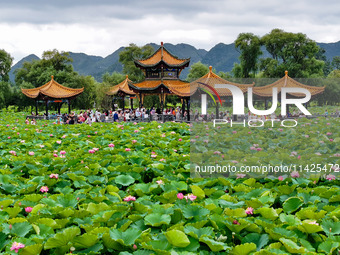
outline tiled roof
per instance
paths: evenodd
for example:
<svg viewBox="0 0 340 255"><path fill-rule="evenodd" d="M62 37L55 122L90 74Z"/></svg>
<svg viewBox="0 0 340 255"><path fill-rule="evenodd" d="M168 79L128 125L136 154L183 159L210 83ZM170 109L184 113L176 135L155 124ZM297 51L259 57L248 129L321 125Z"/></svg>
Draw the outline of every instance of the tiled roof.
<svg viewBox="0 0 340 255"><path fill-rule="evenodd" d="M179 96L185 96L187 89L190 93L190 83L181 80L165 79L158 79L154 80L146 80L142 82L133 84L134 83L129 83L129 86L133 89L140 91L152 91L157 89L161 86L164 86L169 89L170 92Z"/></svg>
<svg viewBox="0 0 340 255"><path fill-rule="evenodd" d="M163 43L161 43L161 47L151 56L148 58L140 60L135 60L135 64L138 65L146 67L148 66L152 66L156 65L162 61L168 65L171 66L182 66L190 62L190 58L186 59L180 59L173 55L165 48L164 47Z"/></svg>
<svg viewBox="0 0 340 255"><path fill-rule="evenodd" d="M84 88L79 88L75 89L66 87L60 84L54 80L53 76L52 76L50 81L43 85L39 87L31 89L21 89L22 93L31 98L36 98L40 96L38 95L43 95L47 96L51 98L68 98L79 95L83 92Z"/></svg>
<svg viewBox="0 0 340 255"><path fill-rule="evenodd" d="M132 83L132 81L128 79L128 75L126 75L126 79L120 83L110 88L106 93L108 95L115 95L120 92L121 92L128 95L135 95L135 93L131 90L130 89L128 85L130 83Z"/></svg>
<svg viewBox="0 0 340 255"><path fill-rule="evenodd" d="M193 95L199 87L206 88L205 86L200 83L202 83L206 84L214 88L215 84L227 84L234 85L241 89L243 93L247 92L248 87L253 87L254 83L252 84L240 84L228 81L220 77L212 71L212 67L210 65L209 69L209 73L208 73L200 78L190 83L191 90L189 94ZM218 92L219 96L232 96L232 94L230 90L225 88L216 88L214 89Z"/></svg>
<svg viewBox="0 0 340 255"><path fill-rule="evenodd" d="M261 97L272 97L272 88L276 87L278 89L278 93L280 93L282 87L295 87L304 88L310 91L312 97L313 96L323 92L325 88L326 87L321 87L311 86L300 83L288 76L288 71L285 71L285 76L277 81L271 84L265 86L259 87L254 87L253 89L253 93ZM289 93L292 95L298 97L305 97L305 94L299 93Z"/></svg>

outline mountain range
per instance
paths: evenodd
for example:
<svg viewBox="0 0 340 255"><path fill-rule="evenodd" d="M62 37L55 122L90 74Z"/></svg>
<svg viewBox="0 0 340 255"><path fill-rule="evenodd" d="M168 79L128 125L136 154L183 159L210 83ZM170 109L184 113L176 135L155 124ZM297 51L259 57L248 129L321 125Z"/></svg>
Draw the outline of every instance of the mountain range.
<svg viewBox="0 0 340 255"><path fill-rule="evenodd" d="M182 58L191 58L190 65L200 61L204 64L211 66L217 71L230 72L232 69L235 62L238 62L239 53L235 48L234 44L228 44L220 43L216 45L208 51L204 49L198 49L191 45L182 43L174 45L165 42L164 47L177 57ZM104 73L121 72L123 68L119 60L119 53L125 49L121 47L106 57L88 55L84 53L79 53L69 52L70 56L73 60L72 64L75 71L82 75L92 75L98 82L102 82L102 76ZM332 61L334 56L340 56L340 41L335 43L318 43L319 46L324 49L327 60ZM35 59L40 59L34 53L23 58L12 67L10 74L11 81L14 81L15 76L14 71L22 66L25 61L31 61ZM189 71L190 67L185 69L181 72L181 78L185 79ZM160 45L153 43L149 43L156 51L160 46ZM264 51L263 57L269 54Z"/></svg>

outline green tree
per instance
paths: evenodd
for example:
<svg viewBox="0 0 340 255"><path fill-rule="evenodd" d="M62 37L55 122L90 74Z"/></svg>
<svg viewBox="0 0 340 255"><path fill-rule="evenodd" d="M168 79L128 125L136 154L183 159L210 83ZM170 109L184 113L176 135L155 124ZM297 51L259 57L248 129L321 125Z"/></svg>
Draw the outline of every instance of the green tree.
<svg viewBox="0 0 340 255"><path fill-rule="evenodd" d="M334 58L333 56L332 65L335 69L340 70L340 56L335 56Z"/></svg>
<svg viewBox="0 0 340 255"><path fill-rule="evenodd" d="M262 52L260 46L261 48L261 42L259 37L251 33L241 33L235 41L235 45L236 49L240 52L240 66L238 67L234 67L240 69L243 78L255 77L256 73L258 69L258 59ZM239 69L237 72L235 69L234 73L239 73Z"/></svg>
<svg viewBox="0 0 340 255"><path fill-rule="evenodd" d="M199 61L200 62L197 62L192 65L191 66L188 74L186 80L190 82L191 82L195 80L200 78L205 75L209 72L209 67L207 65L203 64Z"/></svg>
<svg viewBox="0 0 340 255"><path fill-rule="evenodd" d="M308 38L305 34L299 33L292 33L286 32L280 29L274 29L268 34L264 35L261 39L262 43L271 56L271 58L260 59L260 68L263 72L264 77L279 77L283 76L285 70L288 70L291 77L322 77L323 75L324 61L317 59L320 49L316 42Z"/></svg>
<svg viewBox="0 0 340 255"><path fill-rule="evenodd" d="M132 43L122 51L119 55L119 62L123 64L123 72L124 74L128 74L130 79L135 82L139 82L143 80L144 79L144 75L142 71L137 67L135 65L133 60L144 59L152 55L154 51L153 47L150 45L146 45L142 47L138 47L138 46Z"/></svg>
<svg viewBox="0 0 340 255"><path fill-rule="evenodd" d="M7 51L1 49L0 52L0 81L9 82L9 75L8 75L10 71L13 61L13 59L10 55L10 54L6 52Z"/></svg>

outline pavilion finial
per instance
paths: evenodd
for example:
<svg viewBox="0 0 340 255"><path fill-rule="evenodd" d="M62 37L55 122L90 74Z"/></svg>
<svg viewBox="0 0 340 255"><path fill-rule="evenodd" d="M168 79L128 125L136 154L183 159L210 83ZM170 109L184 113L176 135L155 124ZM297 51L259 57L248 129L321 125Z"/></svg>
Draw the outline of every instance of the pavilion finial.
<svg viewBox="0 0 340 255"><path fill-rule="evenodd" d="M52 74L51 77L52 81L54 78L54 76Z"/></svg>
<svg viewBox="0 0 340 255"><path fill-rule="evenodd" d="M285 74L285 76L288 76L288 71L286 69Z"/></svg>
<svg viewBox="0 0 340 255"><path fill-rule="evenodd" d="M209 71L212 72L212 66L209 66Z"/></svg>
<svg viewBox="0 0 340 255"><path fill-rule="evenodd" d="M161 42L161 46L163 47L163 42Z"/></svg>
<svg viewBox="0 0 340 255"><path fill-rule="evenodd" d="M128 79L128 75L126 75L126 79Z"/></svg>

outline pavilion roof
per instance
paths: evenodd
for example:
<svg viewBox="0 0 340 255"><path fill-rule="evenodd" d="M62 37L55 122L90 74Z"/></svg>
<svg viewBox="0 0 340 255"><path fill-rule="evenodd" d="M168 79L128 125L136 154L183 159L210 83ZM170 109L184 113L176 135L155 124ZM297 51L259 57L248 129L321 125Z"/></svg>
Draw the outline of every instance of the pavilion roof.
<svg viewBox="0 0 340 255"><path fill-rule="evenodd" d="M203 84L202 83L206 84L214 88L215 84L228 84L236 86L240 89L241 89L243 93L247 92L247 89L254 86L254 83L250 84L242 84L231 82L222 78L216 74L212 71L212 66L209 66L209 72L205 75L198 79L190 83L190 90L186 92L190 92L189 96L194 94L197 90L199 88L205 88ZM214 89L218 92L219 96L232 96L232 94L230 90L225 88L216 88Z"/></svg>
<svg viewBox="0 0 340 255"><path fill-rule="evenodd" d="M278 89L278 93L280 93L282 88L285 87L294 87L303 88L309 90L311 94L311 96L314 96L323 92L325 88L326 87L319 87L307 85L300 83L288 76L288 71L285 71L285 76L277 81L271 84L265 86L259 87L254 87L253 89L253 93L261 97L272 97L272 88L276 87ZM301 93L288 93L291 95L298 97L305 97L305 94Z"/></svg>
<svg viewBox="0 0 340 255"><path fill-rule="evenodd" d="M128 84L133 82L129 79L128 80L128 75L126 75L126 79L120 83L110 88L109 89L109 90L105 92L108 95L115 95L119 93L122 93L128 95L135 95L135 92L131 91Z"/></svg>
<svg viewBox="0 0 340 255"><path fill-rule="evenodd" d="M190 60L190 58L186 59L180 59L175 56L172 54L164 47L163 42L161 42L161 46L160 47L154 54L149 57L145 59L139 60L134 60L135 64L144 67L151 67L156 65L163 61L163 62L169 66L176 67L181 67L187 64L189 64Z"/></svg>
<svg viewBox="0 0 340 255"><path fill-rule="evenodd" d="M37 98L40 96L46 96L52 98L68 98L76 96L80 94L84 91L84 88L69 88L62 85L55 81L53 75L52 75L50 81L43 85L39 87L30 89L21 89L22 93L31 98Z"/></svg>
<svg viewBox="0 0 340 255"><path fill-rule="evenodd" d="M185 95L185 92L188 87L190 92L190 84L187 82L181 80L175 79L177 80L171 79L151 79L149 80L144 80L143 82L132 84L134 83L129 83L129 85L133 90L140 91L146 91L150 92L154 91L163 86L167 88L170 92L175 94L179 96L183 96L183 91Z"/></svg>

